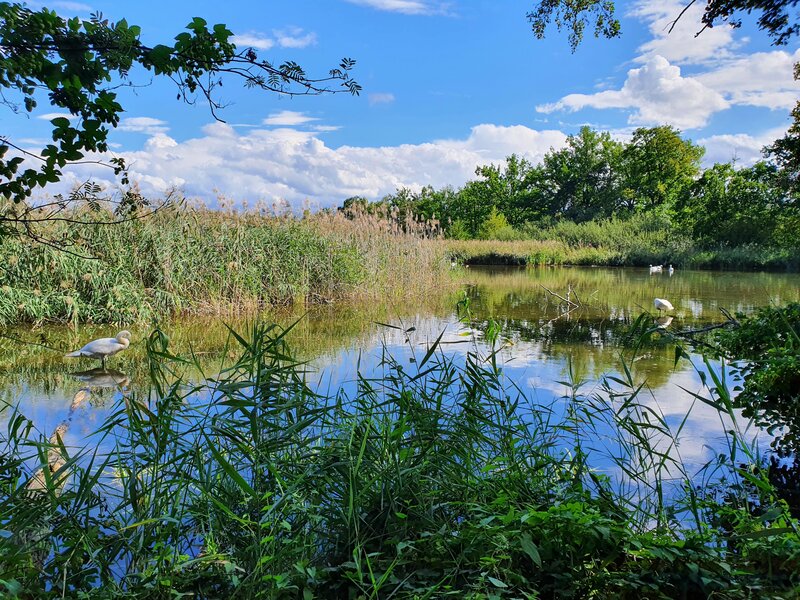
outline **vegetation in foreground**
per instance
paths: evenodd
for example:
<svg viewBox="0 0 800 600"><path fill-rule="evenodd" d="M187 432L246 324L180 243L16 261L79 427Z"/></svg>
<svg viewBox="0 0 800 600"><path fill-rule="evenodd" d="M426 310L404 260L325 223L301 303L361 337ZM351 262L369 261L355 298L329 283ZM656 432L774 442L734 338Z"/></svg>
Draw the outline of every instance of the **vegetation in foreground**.
<svg viewBox="0 0 800 600"><path fill-rule="evenodd" d="M1 471L0 585L6 596L19 598L94 597L163 598L186 594L196 597L337 598L505 598L790 598L800 590L800 545L797 524L757 466L760 460L737 424L723 374L711 369L712 384L698 398L715 406L728 421L728 449L700 474L687 473L675 451L681 428L673 432L627 368L625 378L609 379L589 396L576 381L554 406L538 406L505 380L495 352L482 356L475 346L461 360L443 354L435 343L409 365L386 355L379 378L360 378L354 391L321 398L304 385L303 367L292 360L282 330L256 325L246 338L233 334L241 357L215 380L189 387L170 373L184 361L169 354L164 337L155 331L149 343L152 385L149 394L124 397L86 450L71 449L62 443L67 421L48 439L36 433L25 416L7 407ZM617 440L605 450L614 478L592 467L600 452L592 440Z"/></svg>
<svg viewBox="0 0 800 600"><path fill-rule="evenodd" d="M420 295L449 281L441 275L449 269L443 248L425 242L437 233L424 224L409 221L403 226L365 214L353 220L331 213L308 215L301 219L264 210L233 211L169 205L144 218L133 218L111 225L88 225L84 222L113 220L104 207L95 201L77 202L68 220L46 221L37 227L35 237L20 235L5 237L0 244L0 325L42 321L113 323L147 322L178 314L229 314L291 304L398 295ZM143 211L141 197L135 203L123 202L119 206L138 206Z"/></svg>

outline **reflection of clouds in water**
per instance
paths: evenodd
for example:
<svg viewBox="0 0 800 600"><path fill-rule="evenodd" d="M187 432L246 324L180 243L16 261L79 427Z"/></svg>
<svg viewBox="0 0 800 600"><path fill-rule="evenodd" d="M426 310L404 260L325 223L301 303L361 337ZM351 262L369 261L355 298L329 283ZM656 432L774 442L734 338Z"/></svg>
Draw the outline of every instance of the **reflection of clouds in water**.
<svg viewBox="0 0 800 600"><path fill-rule="evenodd" d="M517 338L513 345L502 348L498 355L504 378L516 384L529 401L524 409L552 413L555 422L564 422L568 408L570 359L574 378L584 381L578 392L595 409L592 430L584 431L581 443L593 449L592 466L621 484L625 484L625 474L612 457L625 455L619 439L630 435L613 424L612 409L619 409L620 399L610 401L602 385L603 376L624 377L618 350L599 347L580 351L581 366L575 364L575 347L557 345L546 348L542 341L528 342ZM654 448L666 453L682 466L688 476L696 475L702 466L719 454L728 454L726 429L731 429L730 418L693 397L692 392L707 398L711 392L704 388L693 366L682 360L674 370L671 351L661 355L644 355L631 366L635 384L647 382L637 397L638 404L663 418L673 436L680 430L676 444L670 436L650 431ZM373 350L341 354L332 359L313 362L321 371L331 373L325 381L330 389L344 388L351 393L355 391L354 381L358 370L366 377L380 375L381 342L385 344L388 353L400 362L409 373L416 373L416 365L409 360L414 353L418 361L442 331L440 352L462 364L467 353L479 349L484 356L489 348L481 341L475 342L476 332L450 320L427 317L404 321L403 328L413 327L417 330L408 334L400 330L381 328L372 339ZM680 469L673 466L661 476L676 478L675 486L682 480ZM563 451L568 451L575 439L563 434ZM694 357L696 364L707 370L698 357ZM696 303L695 309L702 312L702 303ZM719 371L720 365L712 362L713 369ZM619 391L626 391L617 384L611 384ZM756 431L751 431L749 440L756 437ZM471 337L462 336L466 330ZM738 422L744 427L746 419Z"/></svg>

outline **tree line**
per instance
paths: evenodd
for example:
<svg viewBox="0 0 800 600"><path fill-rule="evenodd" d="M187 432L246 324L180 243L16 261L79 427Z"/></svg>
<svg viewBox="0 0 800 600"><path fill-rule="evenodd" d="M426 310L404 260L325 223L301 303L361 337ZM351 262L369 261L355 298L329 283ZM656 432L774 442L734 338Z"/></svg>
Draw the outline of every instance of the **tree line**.
<svg viewBox="0 0 800 600"><path fill-rule="evenodd" d="M427 186L418 191L404 188L373 202L361 197L347 198L339 210L390 214L401 223L411 218L437 222L447 237L459 239L522 239L533 229L544 228L564 220L579 223L644 214L657 215L658 221L680 229L701 245L796 245L800 239L800 216L795 173L776 156L776 146L765 148L765 159L747 168L738 168L732 163L720 163L704 170L700 163L706 149L681 136L681 132L669 126L636 129L628 143L617 141L608 133L584 127L576 134L568 137L564 148L548 152L538 165L516 155L507 156L505 163L479 166L475 172L477 177L459 188Z"/></svg>

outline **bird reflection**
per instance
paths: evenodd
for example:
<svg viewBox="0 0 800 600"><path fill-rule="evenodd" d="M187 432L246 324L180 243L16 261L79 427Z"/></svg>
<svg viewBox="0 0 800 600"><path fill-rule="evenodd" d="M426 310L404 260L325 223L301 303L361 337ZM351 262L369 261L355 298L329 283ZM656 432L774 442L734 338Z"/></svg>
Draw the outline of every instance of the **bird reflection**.
<svg viewBox="0 0 800 600"><path fill-rule="evenodd" d="M48 440L48 453L47 465L36 472L27 483L28 493L42 493L46 491L48 486L48 479L50 479L56 493L60 494L68 474L65 468L69 458L63 441L71 425L75 411L87 402L95 389L115 388L124 390L128 386L130 381L127 375L119 371L97 368L70 374L82 384L73 396L67 416L55 429ZM50 477L46 477L44 469L48 469Z"/></svg>
<svg viewBox="0 0 800 600"><path fill-rule="evenodd" d="M84 387L91 388L123 388L127 387L130 381L127 375L117 370L108 370L100 368L93 369L71 373L71 376L84 384Z"/></svg>
<svg viewBox="0 0 800 600"><path fill-rule="evenodd" d="M659 328L664 329L668 328L670 324L674 321L672 316L663 316L654 320Z"/></svg>

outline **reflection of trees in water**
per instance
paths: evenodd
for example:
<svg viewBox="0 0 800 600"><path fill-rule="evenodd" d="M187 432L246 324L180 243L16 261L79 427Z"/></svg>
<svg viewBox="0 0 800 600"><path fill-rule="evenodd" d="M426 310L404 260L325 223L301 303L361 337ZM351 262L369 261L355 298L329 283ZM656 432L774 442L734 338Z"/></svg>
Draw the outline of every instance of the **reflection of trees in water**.
<svg viewBox="0 0 800 600"><path fill-rule="evenodd" d="M551 303L541 285L562 294L571 288L586 310L596 316L631 316L652 309L653 297L668 298L676 307L683 325L689 325L722 319L717 308L722 307L735 311L749 312L760 306L773 302L779 303L800 299L800 276L794 274L687 271L677 270L672 278L666 274L650 275L646 269L572 268L509 268L481 269L470 269L469 278L471 283L470 294L474 302L489 311L489 315L501 315L518 318L545 310Z"/></svg>

